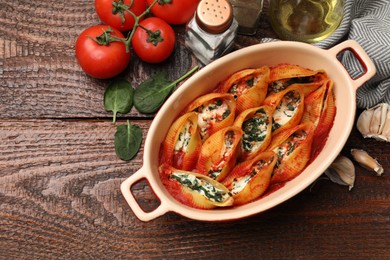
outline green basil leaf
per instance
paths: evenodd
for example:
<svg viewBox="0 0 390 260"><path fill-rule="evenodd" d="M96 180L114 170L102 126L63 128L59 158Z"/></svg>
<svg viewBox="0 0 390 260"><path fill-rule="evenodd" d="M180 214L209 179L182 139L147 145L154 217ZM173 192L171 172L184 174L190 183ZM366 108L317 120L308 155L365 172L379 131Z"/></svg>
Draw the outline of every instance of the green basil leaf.
<svg viewBox="0 0 390 260"><path fill-rule="evenodd" d="M155 75L149 79L145 81L136 88L134 92L134 105L139 112L148 114L156 112L162 105L168 97L173 91L175 89L176 85L196 71L199 68L196 66L178 79L173 82L168 81L166 74L167 73L161 72Z"/></svg>
<svg viewBox="0 0 390 260"><path fill-rule="evenodd" d="M116 121L116 116L118 112L124 114L129 113L133 105L133 100L134 90L131 85L126 79L118 78L111 82L106 89L104 95L104 106L106 111L113 111L113 123L117 122Z"/></svg>
<svg viewBox="0 0 390 260"><path fill-rule="evenodd" d="M161 72L140 84L134 91L134 105L139 112L143 113L147 113L147 114L156 112L161 106L170 94L175 86L176 85L169 82L166 77L166 73Z"/></svg>
<svg viewBox="0 0 390 260"><path fill-rule="evenodd" d="M128 161L132 159L138 152L140 148L142 141L142 131L140 127L136 125L132 125L128 120L127 124L123 124L118 126L115 135L114 143L115 147L115 151L118 157L122 160Z"/></svg>

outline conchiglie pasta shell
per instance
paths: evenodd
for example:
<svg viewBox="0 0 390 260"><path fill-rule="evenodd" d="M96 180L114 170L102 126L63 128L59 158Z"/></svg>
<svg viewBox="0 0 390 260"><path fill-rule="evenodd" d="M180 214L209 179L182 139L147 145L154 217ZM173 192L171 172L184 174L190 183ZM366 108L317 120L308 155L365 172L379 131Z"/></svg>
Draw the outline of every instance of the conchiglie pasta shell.
<svg viewBox="0 0 390 260"><path fill-rule="evenodd" d="M303 93L305 98L310 94L322 86L327 81L325 80L320 80L322 81L318 81L310 83L295 83L289 86L285 89L283 89L287 91L291 89L295 89L299 90ZM278 99L278 93L284 90L281 90L277 92L269 92L267 96L263 102L264 105L268 105L270 106L275 105Z"/></svg>
<svg viewBox="0 0 390 260"><path fill-rule="evenodd" d="M268 106L259 107L248 109L239 114L234 122L234 126L240 127L243 131L243 135L241 141L240 150L240 154L239 156L240 160L247 160L252 158L256 156L256 154L263 151L267 148L271 141L272 131L272 120L273 108ZM252 140L251 141L252 137L249 132L252 132L248 125L247 128L245 122L257 118L266 120L265 125L264 124L265 129L258 129L253 133L255 138L260 138L264 135L264 139L260 140Z"/></svg>
<svg viewBox="0 0 390 260"><path fill-rule="evenodd" d="M304 111L304 95L301 89L295 87L293 88L289 88L275 94L277 98L275 103L273 105L273 135L274 135L287 129L295 126L299 124L302 118ZM279 110L278 107L282 101L283 103L285 96L292 92L296 95L298 95L299 99L296 112L287 120L281 120L280 117L285 116L285 112L290 110L286 106L284 110L283 107ZM275 127L276 124L279 127ZM282 113L278 112L281 111ZM270 104L265 104L268 105Z"/></svg>
<svg viewBox="0 0 390 260"><path fill-rule="evenodd" d="M304 90L305 96L307 92L315 91L315 87L319 85L315 83L321 82L328 79L326 72L322 70L315 71L294 65L290 65L282 64L271 69L270 82L268 89L268 96L272 95L285 89L290 86L296 85L300 85Z"/></svg>
<svg viewBox="0 0 390 260"><path fill-rule="evenodd" d="M287 64L281 64L271 68L270 75L270 80L271 82L283 79L287 79L301 77L307 77L316 75L319 72L313 70L301 67L302 66Z"/></svg>
<svg viewBox="0 0 390 260"><path fill-rule="evenodd" d="M234 121L236 110L236 103L233 96L229 94L225 93L211 93L199 97L189 104L183 112L186 113L194 111L198 113L198 128L203 142L211 135L221 129L228 126L232 125ZM226 105L227 110L217 109L213 109L212 112L208 112L204 107L209 107L210 104L215 105L220 103L224 104L219 107L223 108ZM224 113L228 110L228 115L224 116Z"/></svg>
<svg viewBox="0 0 390 260"><path fill-rule="evenodd" d="M239 147L240 142L243 132L239 127L230 126L222 129L218 131L212 135L203 143L197 164L196 168L198 172L209 176L218 181L222 180L230 171L234 166L236 162L237 158L237 154Z"/></svg>
<svg viewBox="0 0 390 260"><path fill-rule="evenodd" d="M333 90L333 81L329 81L327 85L327 90L325 98L323 105L322 113L321 113L314 132L312 155L313 158L318 154L324 145L327 140L330 131L333 125L335 116L337 111L335 103L335 98Z"/></svg>
<svg viewBox="0 0 390 260"><path fill-rule="evenodd" d="M302 117L302 122L312 122L316 127L318 123L324 106L324 102L327 89L327 85L323 84L320 88L315 91L305 98L305 102L304 113Z"/></svg>
<svg viewBox="0 0 390 260"><path fill-rule="evenodd" d="M268 149L266 150L274 151L278 156L278 161L276 165L271 179L271 183L278 183L287 181L292 179L295 177L305 168L311 157L311 150L313 139L314 131L314 127L312 123L308 122L286 130L274 136ZM294 134L301 134L303 130L307 134L302 138L295 144L295 148L291 151L286 148L283 149L283 147L291 147L291 142L293 142Z"/></svg>
<svg viewBox="0 0 390 260"><path fill-rule="evenodd" d="M234 200L230 195L228 189L222 184L214 180L207 176L198 173L180 170L174 168L174 167L164 164L160 166L159 171L165 176L170 176L165 186L170 194L177 200L185 205L195 208L204 209L211 209L217 207L225 207L233 205ZM223 200L218 202L212 200L206 196L201 194L198 188L192 189L184 184L180 183L176 178L172 177L174 173L186 175L196 179L210 183L214 187L219 190L224 194Z"/></svg>
<svg viewBox="0 0 390 260"><path fill-rule="evenodd" d="M269 76L270 72L269 67L265 66L257 69L246 69L235 73L231 76L224 82L219 87L217 91L223 93L231 93L235 97L237 104L237 113L240 113L245 110L251 108L256 107L261 105L267 94L268 87L269 81ZM233 88L238 86L241 86L238 91ZM248 85L248 82L252 82L253 86Z"/></svg>
<svg viewBox="0 0 390 260"><path fill-rule="evenodd" d="M250 160L245 161L237 165L232 171L225 179L222 183L228 188L233 195L234 201L234 205L241 205L253 201L261 196L268 188L270 184L271 178L272 173L277 160L277 156L273 151L268 151L257 154L257 156ZM250 180L245 184L244 188L236 193L234 190L234 185L241 179L246 178L250 175ZM256 165L262 161L268 162L253 176L253 169L259 166Z"/></svg>
<svg viewBox="0 0 390 260"><path fill-rule="evenodd" d="M161 157L163 162L171 165L176 168L184 170L191 170L195 167L201 147L202 143L198 129L198 116L196 112L189 112L179 117L171 126L162 145L162 153ZM179 141L179 138L183 140L183 133L190 124L190 126L186 135L190 138L186 147L186 149L182 148L185 141ZM179 143L183 143L179 147L181 148L178 152L175 148Z"/></svg>

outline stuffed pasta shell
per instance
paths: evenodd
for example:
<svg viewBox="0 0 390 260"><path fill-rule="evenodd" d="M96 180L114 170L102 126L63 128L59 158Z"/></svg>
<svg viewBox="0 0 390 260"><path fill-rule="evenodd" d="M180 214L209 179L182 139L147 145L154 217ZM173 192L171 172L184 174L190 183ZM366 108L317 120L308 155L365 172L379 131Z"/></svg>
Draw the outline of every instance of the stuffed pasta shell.
<svg viewBox="0 0 390 260"><path fill-rule="evenodd" d="M319 149L316 147L322 147L326 141L330 130L333 124L334 119L336 114L336 110L335 101L333 90L333 81L328 79L323 85L323 86L308 96L305 100L305 106L304 113L302 118L302 122L309 122L313 123L316 128L314 134L313 147L315 147L312 152L314 158Z"/></svg>
<svg viewBox="0 0 390 260"><path fill-rule="evenodd" d="M265 98L267 94L269 79L270 69L266 66L260 68L256 69L248 69L242 70L233 74L225 81L219 86L218 91L222 93L229 93L234 96L237 103L237 114L247 109L260 106Z"/></svg>
<svg viewBox="0 0 390 260"><path fill-rule="evenodd" d="M327 78L327 74L322 70L315 71L310 69L304 68L300 66L296 65L282 64L271 68L270 73L270 84L268 88L268 95L279 92L285 89L289 86L295 84L302 84L303 86L306 84L311 85L311 83L319 82Z"/></svg>
<svg viewBox="0 0 390 260"><path fill-rule="evenodd" d="M166 186L171 195L179 201L184 204L191 207L203 209L209 209L217 207L224 207L233 205L233 199L227 188L222 184L205 175L193 172L180 170L166 164L162 164L159 169L161 175L168 176Z"/></svg>
<svg viewBox="0 0 390 260"><path fill-rule="evenodd" d="M190 112L198 112L198 127L202 141L205 141L210 135L225 127L230 126L234 123L236 108L236 103L234 99L230 94L222 93L211 93L200 97L193 101L184 111L185 113Z"/></svg>
<svg viewBox="0 0 390 260"><path fill-rule="evenodd" d="M258 153L264 151L271 142L272 128L272 117L273 111L271 107L265 106L248 109L238 115L233 125L239 127L243 130L243 135L241 140L240 155L239 154L240 160L245 160L253 158Z"/></svg>
<svg viewBox="0 0 390 260"><path fill-rule="evenodd" d="M268 151L257 154L257 156L250 160L245 161L237 165L232 171L224 180L222 183L230 190L234 200L234 205L241 205L252 201L260 197L269 187L272 173L277 160L277 156L273 151Z"/></svg>
<svg viewBox="0 0 390 260"><path fill-rule="evenodd" d="M162 145L162 161L171 165L176 168L184 170L191 170L195 167L201 147L202 143L198 129L198 114L195 112L190 112L183 115L176 120L171 126Z"/></svg>
<svg viewBox="0 0 390 260"><path fill-rule="evenodd" d="M273 137L270 145L267 150L274 151L277 155L277 160L273 174L271 179L271 183L275 183L284 182L290 180L296 176L305 168L311 157L311 151L314 127L312 123L308 122L286 130L278 134Z"/></svg>
<svg viewBox="0 0 390 260"><path fill-rule="evenodd" d="M300 89L294 88L289 88L276 94L277 98L275 104L273 104L274 108L273 115L272 131L273 135L283 131L299 124L302 118L304 110L304 95Z"/></svg>
<svg viewBox="0 0 390 260"><path fill-rule="evenodd" d="M237 154L239 147L240 142L243 132L239 127L230 126L222 129L218 131L212 135L203 143L197 164L196 168L200 173L205 174L214 179L220 182L227 175L234 166L236 162L237 158Z"/></svg>

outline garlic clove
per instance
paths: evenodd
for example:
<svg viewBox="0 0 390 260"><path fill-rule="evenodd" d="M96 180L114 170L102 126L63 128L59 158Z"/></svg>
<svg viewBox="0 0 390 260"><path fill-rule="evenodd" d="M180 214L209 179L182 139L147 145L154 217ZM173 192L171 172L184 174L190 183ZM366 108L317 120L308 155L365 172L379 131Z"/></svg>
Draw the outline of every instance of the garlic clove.
<svg viewBox="0 0 390 260"><path fill-rule="evenodd" d="M351 154L356 161L362 166L369 170L371 170L375 171L378 176L380 176L382 175L384 171L383 167L379 164L377 160L370 156L366 151L359 149L351 149Z"/></svg>
<svg viewBox="0 0 390 260"><path fill-rule="evenodd" d="M370 125L371 119L374 113L374 110L373 110L369 109L371 110L366 110L361 113L357 121L357 128L363 136L363 137L367 138L370 133Z"/></svg>
<svg viewBox="0 0 390 260"><path fill-rule="evenodd" d="M386 103L384 103L380 105L381 109L381 116L379 132L381 135L383 132L383 130L386 123L387 122L388 114L390 111L390 105Z"/></svg>
<svg viewBox="0 0 390 260"><path fill-rule="evenodd" d="M386 121L384 125L383 126L382 135L385 139L390 140L390 109L388 109L386 116Z"/></svg>
<svg viewBox="0 0 390 260"><path fill-rule="evenodd" d="M342 185L349 186L349 190L350 190L354 187L355 177L355 168L353 162L348 158L344 156L340 155L335 159L335 160L325 172L325 175L332 181L340 185Z"/></svg>
<svg viewBox="0 0 390 260"><path fill-rule="evenodd" d="M364 110L360 115L357 121L357 128L360 132L365 138L373 138L380 141L385 141L390 142L390 105L386 103L381 103L371 108Z"/></svg>
<svg viewBox="0 0 390 260"><path fill-rule="evenodd" d="M373 135L380 134L381 120L382 116L382 111L381 107L377 106L378 107L373 108L373 114L370 123L369 128L370 134L375 134Z"/></svg>

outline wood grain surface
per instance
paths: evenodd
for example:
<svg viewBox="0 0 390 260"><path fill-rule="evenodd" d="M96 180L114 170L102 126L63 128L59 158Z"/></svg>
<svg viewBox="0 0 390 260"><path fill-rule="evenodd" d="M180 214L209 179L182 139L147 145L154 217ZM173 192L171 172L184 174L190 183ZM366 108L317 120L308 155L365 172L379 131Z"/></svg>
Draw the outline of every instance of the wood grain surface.
<svg viewBox="0 0 390 260"><path fill-rule="evenodd" d="M390 259L390 145L363 138L355 127L342 153L350 158L349 150L353 148L363 149L375 156L385 169L385 173L380 177L356 164L356 186L351 190L321 178L316 183L288 201L264 213L232 222L214 223L193 221L171 212L148 223L139 221L126 203L119 189L120 183L143 166L143 145L135 158L128 162L121 161L115 155L113 138L117 126L128 119L141 127L145 139L153 115L142 115L134 109L127 115L121 115L116 126L111 123L111 113L105 111L102 103L104 90L110 81L92 79L82 72L74 57L74 45L77 35L88 26L100 23L94 12L93 1L55 1L51 0L33 1L0 1L0 259L213 259ZM170 78L175 79L198 63L183 44L183 26L175 26L178 38L174 54L164 63L157 65L146 64L133 57L131 64L121 75L137 87L143 80L160 71L167 71ZM160 204L146 181L141 181L132 190L139 203L146 210L152 210ZM258 43L262 37L274 37L264 13L259 30L255 37L239 36L235 49Z"/></svg>

